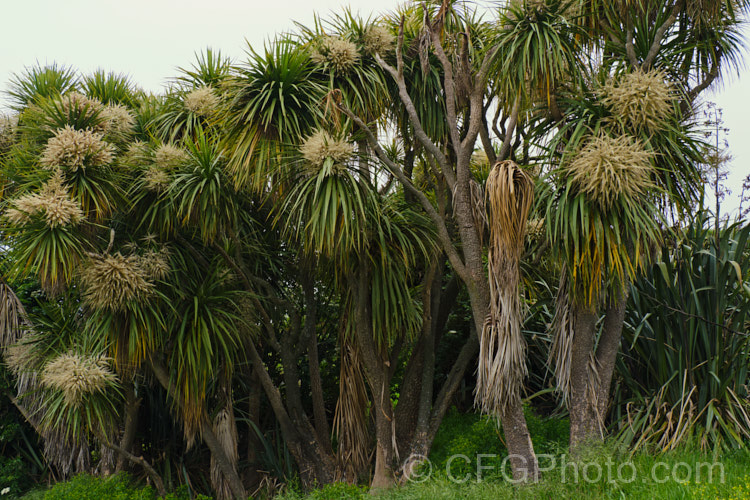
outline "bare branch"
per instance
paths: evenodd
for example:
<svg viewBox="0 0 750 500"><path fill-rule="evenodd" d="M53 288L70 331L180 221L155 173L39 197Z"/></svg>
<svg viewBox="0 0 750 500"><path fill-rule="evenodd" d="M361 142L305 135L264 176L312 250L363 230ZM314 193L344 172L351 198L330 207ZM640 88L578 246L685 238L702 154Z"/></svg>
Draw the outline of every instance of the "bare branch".
<svg viewBox="0 0 750 500"><path fill-rule="evenodd" d="M502 147L498 156L499 161L505 160L509 156L511 149L511 142L517 123L520 110L521 98L520 94L516 97L510 117L510 120L505 135Z"/></svg>
<svg viewBox="0 0 750 500"><path fill-rule="evenodd" d="M667 19L657 30L655 34L654 40L645 59L641 68L644 71L648 71L653 63L656 56L657 55L667 31L676 21L680 11L684 6L684 0L678 0L673 7L669 17Z"/></svg>
<svg viewBox="0 0 750 500"><path fill-rule="evenodd" d="M371 147L378 157L398 179L405 189L412 193L418 200L437 228L438 238L452 265L459 276L466 276L466 268L452 242L443 218L437 212L432 204L423 192L416 188L400 167L390 159L377 141L375 136L362 119L341 103L336 103L337 108L351 119L366 135Z"/></svg>
<svg viewBox="0 0 750 500"><path fill-rule="evenodd" d="M632 19L628 13L626 25L627 24L625 39L625 43L626 53L629 60L634 69L640 69L640 65L638 62L634 47L633 41L634 31L634 27Z"/></svg>
<svg viewBox="0 0 750 500"><path fill-rule="evenodd" d="M399 90L399 96L406 110L409 120L414 128L415 135L419 141L428 152L434 156L440 165L446 177L452 176L453 174L447 159L440 149L429 138L422 126L417 113L416 108L408 93L403 73L403 18L402 23L399 29L398 45L396 50L397 68L394 68L390 65L378 54L374 54L374 58L382 68L392 76Z"/></svg>
<svg viewBox="0 0 750 500"><path fill-rule="evenodd" d="M458 156L460 152L464 147L460 138L458 128L458 122L456 108L456 99L455 80L453 74L453 67L442 46L439 33L430 29L430 34L435 53L442 66L444 71L443 84L443 88L445 95L446 115L450 137Z"/></svg>
<svg viewBox="0 0 750 500"><path fill-rule="evenodd" d="M482 126L480 129L480 136L482 143L484 149L488 159L490 165L494 165L497 159L489 134L488 125L483 115Z"/></svg>
<svg viewBox="0 0 750 500"><path fill-rule="evenodd" d="M692 102L701 92L705 90L719 77L720 69L721 51L717 49L716 57L709 71L706 75L702 82L689 91L688 96Z"/></svg>

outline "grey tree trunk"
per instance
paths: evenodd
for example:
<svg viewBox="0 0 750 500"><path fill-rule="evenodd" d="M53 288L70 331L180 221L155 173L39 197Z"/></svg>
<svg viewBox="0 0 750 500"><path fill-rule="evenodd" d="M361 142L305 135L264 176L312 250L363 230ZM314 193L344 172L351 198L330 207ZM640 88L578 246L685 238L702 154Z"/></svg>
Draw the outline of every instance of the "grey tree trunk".
<svg viewBox="0 0 750 500"><path fill-rule="evenodd" d="M597 319L597 313L582 307L574 306L575 328L571 350L570 385L571 389L569 409L570 413L570 449L573 454L589 441L601 439L602 433L596 401L598 386L590 366L595 340L595 330Z"/></svg>
<svg viewBox="0 0 750 500"><path fill-rule="evenodd" d="M135 438L138 422L138 414L140 407L141 399L136 397L135 391L132 383L127 383L125 389L126 406L125 411L126 412L123 432L119 447L127 452L131 452ZM118 456L115 469L118 473L123 470L127 461L127 457L121 453Z"/></svg>
<svg viewBox="0 0 750 500"><path fill-rule="evenodd" d="M244 500L248 497L237 471L226 454L220 442L214 433L209 420L207 416L204 416L200 431L201 438L209 448L219 468L229 483L232 493L236 499ZM151 365L152 371L160 384L171 395L175 394L175 388L171 382L166 368L157 361L151 360ZM180 404L179 398L174 399Z"/></svg>
<svg viewBox="0 0 750 500"><path fill-rule="evenodd" d="M619 353L628 296L625 292L622 296L610 300L606 308L603 328L596 351L596 358L600 382L597 394L597 402L599 417L601 421L605 420L608 411L612 380L618 353Z"/></svg>

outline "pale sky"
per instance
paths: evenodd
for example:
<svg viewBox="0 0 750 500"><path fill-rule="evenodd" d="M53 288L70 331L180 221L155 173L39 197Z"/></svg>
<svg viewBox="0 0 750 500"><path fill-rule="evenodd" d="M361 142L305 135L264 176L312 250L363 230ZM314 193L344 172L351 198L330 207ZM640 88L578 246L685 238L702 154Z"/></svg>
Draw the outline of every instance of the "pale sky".
<svg viewBox="0 0 750 500"><path fill-rule="evenodd" d="M331 12L340 12L346 6L366 17L393 10L403 2L396 0L310 0L100 0L5 0L3 7L4 22L0 34L0 47L4 48L0 61L0 89L5 90L12 74L22 72L25 66L55 62L75 68L84 73L100 68L130 75L133 81L146 90L159 92L169 78L175 76L177 66L188 67L194 60L194 53L208 47L218 50L236 61L242 59L248 42L259 51L265 41L275 34L294 29L294 20L310 26L315 11L324 17ZM736 209L742 181L750 172L750 85L750 71L743 69L741 75L730 77L722 89L707 94L704 98L716 101L723 110L725 124L730 130L728 138L732 160L728 185L733 192L725 202L725 210ZM0 96L0 108L7 108L5 96Z"/></svg>

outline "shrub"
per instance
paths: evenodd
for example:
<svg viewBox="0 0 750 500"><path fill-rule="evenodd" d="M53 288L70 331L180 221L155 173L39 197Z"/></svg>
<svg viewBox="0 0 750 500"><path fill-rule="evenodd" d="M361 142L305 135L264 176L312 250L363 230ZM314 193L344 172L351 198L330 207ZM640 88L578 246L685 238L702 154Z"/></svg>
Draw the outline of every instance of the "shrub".
<svg viewBox="0 0 750 500"><path fill-rule="evenodd" d="M43 500L49 500L153 500L157 497L151 486L141 487L133 483L130 477L124 474L118 474L105 479L83 474L75 477L68 481L55 484L45 492Z"/></svg>

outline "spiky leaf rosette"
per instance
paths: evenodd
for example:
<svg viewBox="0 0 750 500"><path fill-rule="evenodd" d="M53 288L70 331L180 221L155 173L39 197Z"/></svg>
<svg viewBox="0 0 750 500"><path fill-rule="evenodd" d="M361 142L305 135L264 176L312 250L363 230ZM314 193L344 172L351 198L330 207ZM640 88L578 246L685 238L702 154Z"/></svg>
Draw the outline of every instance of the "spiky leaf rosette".
<svg viewBox="0 0 750 500"><path fill-rule="evenodd" d="M653 186L651 179L654 172L651 162L652 153L644 149L640 142L626 135L615 137L605 134L600 135L589 139L571 161L563 165L563 170L576 187L588 198L606 209L612 206L616 199L635 200Z"/></svg>
<svg viewBox="0 0 750 500"><path fill-rule="evenodd" d="M672 95L664 71L652 70L647 72L637 71L622 74L618 77L607 82L599 92L601 102L611 110L614 122L623 124L625 132L637 133L641 131L654 132L660 130L673 112Z"/></svg>
<svg viewBox="0 0 750 500"><path fill-rule="evenodd" d="M556 194L547 196L545 216L549 241L554 242L553 251L567 269L570 282L569 297L572 306L594 309L602 298L602 290L621 293L628 280L632 281L650 260L652 248L660 239L662 222L659 210L649 198L644 196L637 199L616 198L610 208L605 208L593 201L569 178Z"/></svg>
<svg viewBox="0 0 750 500"><path fill-rule="evenodd" d="M103 109L103 105L99 100L90 98L83 94L73 91L75 92L70 92L59 98L60 103L64 112L69 116L73 118L71 121L75 121L75 118L80 117L92 117Z"/></svg>
<svg viewBox="0 0 750 500"><path fill-rule="evenodd" d="M336 73L345 73L351 70L360 60L360 55L357 46L351 42L338 37L328 36L324 36L315 43L312 48L310 54L310 58L314 63L326 66L330 68Z"/></svg>
<svg viewBox="0 0 750 500"><path fill-rule="evenodd" d="M63 393L67 404L76 405L80 403L85 395L105 391L108 386L116 382L117 376L110 370L106 360L101 358L87 357L72 353L60 355L47 363L42 372L42 382L46 387L58 390Z"/></svg>
<svg viewBox="0 0 750 500"><path fill-rule="evenodd" d="M95 309L105 309L115 312L125 310L126 306L132 303L142 301L153 291L153 285L149 280L140 258L136 255L123 256L119 252L115 254L89 254L89 259L82 268L80 274L84 290L83 299Z"/></svg>
<svg viewBox="0 0 750 500"><path fill-rule="evenodd" d="M488 257L488 268L490 295L489 313L481 333L476 394L476 402L483 412L500 417L510 402L519 400L523 380L526 375L525 354L526 344L521 330L522 311L519 293L520 275L519 262L524 242L526 221L532 205L534 184L532 180L518 165L511 161L503 161L495 164L490 171L486 185L486 199L488 207L490 239Z"/></svg>
<svg viewBox="0 0 750 500"><path fill-rule="evenodd" d="M312 175L317 174L324 165L329 162L332 168L333 173L338 173L346 169L346 161L351 158L354 151L353 145L344 140L335 138L331 136L324 130L318 130L306 139L300 147L300 152L305 162L305 170Z"/></svg>
<svg viewBox="0 0 750 500"><path fill-rule="evenodd" d="M11 202L11 206L4 214L5 223L4 231L15 239L11 249L14 264L13 272L20 277L31 271L36 273L44 290L49 293L57 293L72 279L75 268L86 245L75 228L84 218L84 214L79 204L69 196L67 189L63 184L62 174L57 170L39 192L24 195Z"/></svg>
<svg viewBox="0 0 750 500"><path fill-rule="evenodd" d="M91 130L77 130L68 125L56 131L53 137L49 139L41 157L39 161L44 168L61 168L74 171L88 167L94 167L108 165L114 157L114 151L112 146L102 139L102 134Z"/></svg>

